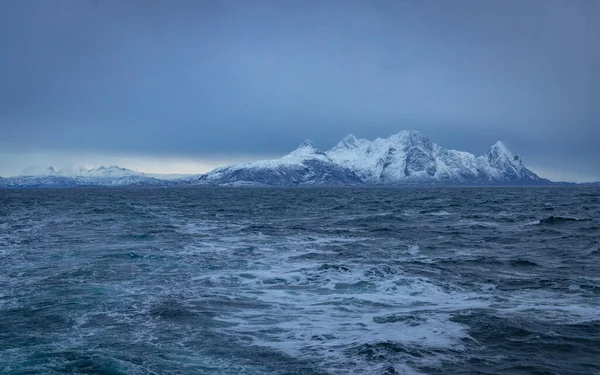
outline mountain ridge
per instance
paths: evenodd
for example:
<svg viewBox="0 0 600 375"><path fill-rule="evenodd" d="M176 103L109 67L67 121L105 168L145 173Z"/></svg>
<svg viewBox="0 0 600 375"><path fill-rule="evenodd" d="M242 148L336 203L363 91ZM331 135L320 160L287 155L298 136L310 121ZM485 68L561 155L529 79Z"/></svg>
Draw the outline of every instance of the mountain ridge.
<svg viewBox="0 0 600 375"><path fill-rule="evenodd" d="M28 169L42 174L0 178L0 186L7 187L129 186L190 186L194 185L217 186L455 186L475 186L554 185L559 184L540 177L526 167L520 157L512 153L504 143L499 141L493 144L485 154L477 156L468 152L445 148L433 142L417 130L403 130L386 138L377 138L371 141L349 134L327 151L321 150L308 138L294 150L278 159L255 161L220 167L204 174L181 176L150 174L115 166L81 169L72 175L66 175L52 167L45 168L35 167Z"/></svg>

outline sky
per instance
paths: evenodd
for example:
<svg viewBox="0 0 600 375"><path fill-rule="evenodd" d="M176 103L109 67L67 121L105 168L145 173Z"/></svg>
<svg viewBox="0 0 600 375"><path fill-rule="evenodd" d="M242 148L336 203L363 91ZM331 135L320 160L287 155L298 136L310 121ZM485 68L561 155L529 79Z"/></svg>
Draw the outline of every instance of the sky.
<svg viewBox="0 0 600 375"><path fill-rule="evenodd" d="M63 168L117 164L128 168L157 173L201 173L223 164L282 156L307 138L327 150L349 133L364 138L386 137L404 129L417 129L442 146L482 154L499 139L541 176L557 180L581 181L600 180L600 21L600 1L592 0L180 0L7 0L0 3L0 175L14 175L32 165L54 165Z"/></svg>

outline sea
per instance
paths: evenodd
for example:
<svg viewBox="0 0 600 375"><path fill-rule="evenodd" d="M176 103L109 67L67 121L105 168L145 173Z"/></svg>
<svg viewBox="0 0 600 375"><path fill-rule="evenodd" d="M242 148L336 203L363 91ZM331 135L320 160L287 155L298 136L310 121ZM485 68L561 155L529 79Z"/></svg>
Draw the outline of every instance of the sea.
<svg viewBox="0 0 600 375"><path fill-rule="evenodd" d="M507 188L97 188L0 190L0 374L377 374L600 374L600 189L591 187Z"/></svg>

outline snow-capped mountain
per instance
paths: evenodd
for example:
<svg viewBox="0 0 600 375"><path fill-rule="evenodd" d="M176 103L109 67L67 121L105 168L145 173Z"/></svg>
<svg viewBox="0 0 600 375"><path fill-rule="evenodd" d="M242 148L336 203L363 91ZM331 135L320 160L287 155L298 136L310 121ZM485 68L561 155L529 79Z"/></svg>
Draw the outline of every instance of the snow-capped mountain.
<svg viewBox="0 0 600 375"><path fill-rule="evenodd" d="M102 167L90 169L80 168L76 173L72 174L59 172L53 167L42 168L38 167L27 168L22 176L4 178L1 182L5 187L65 187L88 186L120 186L143 185L161 186L175 184L169 180L163 180L134 171L116 166Z"/></svg>
<svg viewBox="0 0 600 375"><path fill-rule="evenodd" d="M232 186L255 185L346 185L351 184L388 185L526 185L548 184L550 181L542 179L525 167L519 157L514 155L500 142L495 143L486 154L478 157L467 152L446 149L432 142L420 132L410 130L400 132L387 138L378 138L372 141L348 135L327 153L318 149L309 141L304 142L295 151L277 160L259 161L219 168L196 179L194 183Z"/></svg>
<svg viewBox="0 0 600 375"><path fill-rule="evenodd" d="M318 149L308 140L291 153L277 160L260 161L219 168L197 179L196 183L234 186L247 185L346 185L350 184L389 185L426 185L441 184L464 185L528 185L547 184L551 181L542 179L525 167L519 157L514 155L500 142L495 143L486 154L478 157L467 152L446 149L432 142L419 131L402 131L387 138L378 138L372 141L349 135L327 152Z"/></svg>
<svg viewBox="0 0 600 375"><path fill-rule="evenodd" d="M505 184L537 184L550 182L539 177L525 167L519 157L512 154L501 141L492 146L486 155L478 157L467 152L446 149L432 142L418 131L402 131L385 139L379 138L372 141L357 138L350 134L326 153L333 161L354 171L365 183L374 184Z"/></svg>
<svg viewBox="0 0 600 375"><path fill-rule="evenodd" d="M81 168L74 174L76 177L85 178L117 179L125 180L128 179L134 179L141 180L141 178L153 178L159 180L164 180L168 181L180 179L186 177L191 177L191 175L181 174L169 174L149 173L134 171L130 169L124 168L114 165L108 167L102 166L90 169Z"/></svg>
<svg viewBox="0 0 600 375"><path fill-rule="evenodd" d="M162 183L158 180L152 177L147 176L143 173L134 171L116 166L105 167L101 165L101 167L90 169L81 169L73 178L77 181L78 185L109 186L147 185L161 185Z"/></svg>
<svg viewBox="0 0 600 375"><path fill-rule="evenodd" d="M233 186L249 186L260 185L283 186L310 185L354 185L362 183L361 179L353 172L347 168L336 163L324 152L316 147L310 140L306 140L294 151L278 160L257 161L218 168L198 178L195 182L201 184Z"/></svg>
<svg viewBox="0 0 600 375"><path fill-rule="evenodd" d="M108 167L102 166L95 168L90 169L80 168L75 175L83 177L114 177L137 176L142 176L146 175L142 172L139 172L113 165Z"/></svg>
<svg viewBox="0 0 600 375"><path fill-rule="evenodd" d="M549 180L541 178L525 167L520 158L512 153L502 142L495 143L484 156L476 156L471 153L444 148L432 142L420 132L410 130L400 132L387 138L378 138L372 141L348 135L326 153L307 140L295 150L279 159L258 161L221 167L203 175L188 176L174 175L152 175L115 166L79 170L71 175L64 174L54 168L31 168L28 175L16 177L0 178L0 187L27 187L50 186L57 187L80 186L165 186L180 185L246 186L376 185L535 185L552 184Z"/></svg>

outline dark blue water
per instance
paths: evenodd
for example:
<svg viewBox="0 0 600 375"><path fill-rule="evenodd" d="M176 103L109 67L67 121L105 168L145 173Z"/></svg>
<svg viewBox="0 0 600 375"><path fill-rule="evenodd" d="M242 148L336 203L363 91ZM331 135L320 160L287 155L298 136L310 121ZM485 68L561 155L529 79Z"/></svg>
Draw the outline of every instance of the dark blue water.
<svg viewBox="0 0 600 375"><path fill-rule="evenodd" d="M5 374L456 374L600 374L600 188L345 189L128 189L0 190L0 373Z"/></svg>

